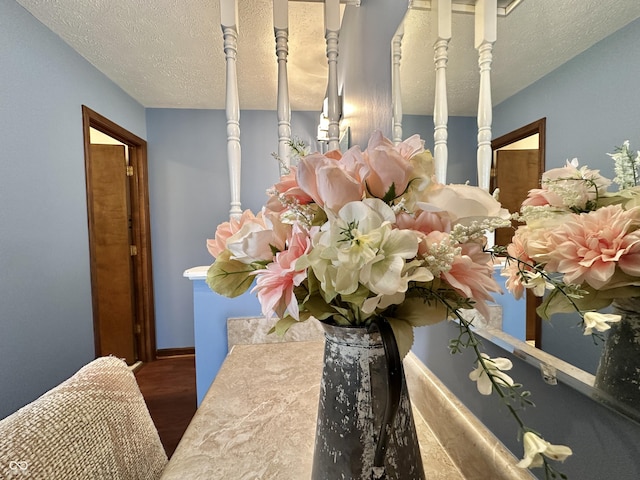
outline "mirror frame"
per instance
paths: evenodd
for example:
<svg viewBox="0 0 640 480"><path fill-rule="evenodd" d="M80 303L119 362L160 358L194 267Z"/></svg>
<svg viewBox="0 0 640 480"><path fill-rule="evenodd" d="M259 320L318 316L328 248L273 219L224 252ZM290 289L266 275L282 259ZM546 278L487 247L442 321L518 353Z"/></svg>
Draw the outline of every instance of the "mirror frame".
<svg viewBox="0 0 640 480"><path fill-rule="evenodd" d="M559 381L599 403L624 416L630 420L640 425L640 410L631 408L602 391L594 387L595 376L567 362L515 338L498 329L486 327L484 328L475 328L473 332L530 365L540 370L543 380L550 385L555 385Z"/></svg>
<svg viewBox="0 0 640 480"><path fill-rule="evenodd" d="M491 141L493 163L495 161L496 155L496 151L506 146L536 134L538 134L538 163L539 167L538 178L541 178L545 168L546 123L546 116L540 119L506 134ZM534 346L539 348L541 345L541 319L537 314L536 309L541 303L541 299L532 294L531 290L527 290L526 295L526 339L533 341ZM495 162L492 166L491 185L490 191L494 191L494 177L493 172L495 168Z"/></svg>
<svg viewBox="0 0 640 480"><path fill-rule="evenodd" d="M558 381L576 390L597 402L623 415L635 423L640 424L640 410L633 409L594 387L595 376L555 356L541 350L541 329L542 321L535 311L541 302L541 298L534 296L528 289L526 300L526 324L527 338L534 338L534 344L520 340L498 329L487 327L474 329L477 334L532 366L539 369L545 382L554 386ZM546 117L533 122L495 139L491 143L495 159L495 151L517 141L521 140L537 133L540 171L538 176L542 177L545 167ZM533 329L533 337L529 336Z"/></svg>

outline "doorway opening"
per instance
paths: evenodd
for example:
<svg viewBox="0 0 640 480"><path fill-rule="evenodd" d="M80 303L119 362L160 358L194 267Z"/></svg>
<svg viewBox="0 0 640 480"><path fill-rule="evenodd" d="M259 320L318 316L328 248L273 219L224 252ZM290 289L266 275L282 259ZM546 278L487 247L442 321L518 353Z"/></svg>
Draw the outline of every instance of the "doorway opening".
<svg viewBox="0 0 640 480"><path fill-rule="evenodd" d="M492 144L493 156L493 164L491 172L491 191L499 188L499 197L503 206L513 213L518 212L523 201L527 196L529 190L533 188L539 188L541 177L545 169L545 142L546 118L543 118L493 140ZM526 315L525 340L537 348L541 346L541 318L537 315L536 310L542 300L526 290ZM495 245L508 245L519 222L514 221L512 227L496 230Z"/></svg>
<svg viewBox="0 0 640 480"><path fill-rule="evenodd" d="M154 360L156 355L149 206L146 141L140 138L87 107L82 107L91 279L95 352L96 356L113 355L126 360L130 365L139 361L146 362ZM105 135L104 139L95 140L98 132Z"/></svg>

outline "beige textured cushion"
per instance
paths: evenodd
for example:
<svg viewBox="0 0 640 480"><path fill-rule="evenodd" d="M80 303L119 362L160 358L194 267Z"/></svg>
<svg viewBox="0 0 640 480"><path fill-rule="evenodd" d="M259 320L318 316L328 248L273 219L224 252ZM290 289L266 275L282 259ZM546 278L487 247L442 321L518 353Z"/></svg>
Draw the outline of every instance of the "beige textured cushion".
<svg viewBox="0 0 640 480"><path fill-rule="evenodd" d="M72 479L147 480L159 478L167 462L167 458L152 420L133 374L124 362L114 357L101 357L88 364L67 380L0 422L0 479L19 479L68 480Z"/></svg>

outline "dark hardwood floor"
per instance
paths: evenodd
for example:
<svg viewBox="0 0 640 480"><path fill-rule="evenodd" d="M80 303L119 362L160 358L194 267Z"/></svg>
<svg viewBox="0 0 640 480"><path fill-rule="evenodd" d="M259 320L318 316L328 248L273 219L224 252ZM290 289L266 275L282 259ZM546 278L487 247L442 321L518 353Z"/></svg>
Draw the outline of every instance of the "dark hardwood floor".
<svg viewBox="0 0 640 480"><path fill-rule="evenodd" d="M179 441L196 411L196 401L195 360L194 355L183 355L181 356L162 358L155 361L143 364L135 373L136 378L168 457L172 455Z"/></svg>

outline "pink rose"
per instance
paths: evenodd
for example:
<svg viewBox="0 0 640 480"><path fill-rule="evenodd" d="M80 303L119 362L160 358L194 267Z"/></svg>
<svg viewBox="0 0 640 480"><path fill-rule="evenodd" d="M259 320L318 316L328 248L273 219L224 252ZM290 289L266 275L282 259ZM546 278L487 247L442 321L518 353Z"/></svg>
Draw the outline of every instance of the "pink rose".
<svg viewBox="0 0 640 480"><path fill-rule="evenodd" d="M543 206L547 205L558 206L562 206L562 200L560 196L548 190L544 189L531 189L528 193L527 197L522 203L523 206Z"/></svg>
<svg viewBox="0 0 640 480"><path fill-rule="evenodd" d="M591 170L586 167L579 168L577 158L567 162L564 167L552 169L543 173L541 181L542 189L532 189L523 203L526 206L537 206L548 205L565 208L577 208L581 210L590 210L594 208L590 203L606 193L607 187L611 184L610 180L600 175L599 170Z"/></svg>
<svg viewBox="0 0 640 480"><path fill-rule="evenodd" d="M424 255L428 247L425 241L425 237L433 232L439 232L450 233L451 229L451 223L447 216L442 212L434 212L418 211L414 216L407 213L399 213L396 217L396 224L399 229L409 229L419 233L421 238L418 251L419 255Z"/></svg>
<svg viewBox="0 0 640 480"><path fill-rule="evenodd" d="M239 219L231 218L230 221L222 223L217 227L214 239L207 239L207 248L210 254L215 258L227 248L226 241L233 235L240 230L240 229L245 223L255 221L256 217L251 211L247 209L243 213Z"/></svg>
<svg viewBox="0 0 640 480"><path fill-rule="evenodd" d="M303 205L310 203L314 200L303 191L298 184L297 179L297 166L291 166L288 174L281 176L280 181L274 185L273 189L276 193L270 197L266 205L267 209L276 212L280 212L287 208L287 203Z"/></svg>
<svg viewBox="0 0 640 480"><path fill-rule="evenodd" d="M391 141L384 137L380 131L376 130L371 137L364 153L364 158L370 170L366 182L368 191L375 197L389 201L403 194L413 176L413 168L409 160L414 155L423 150L422 143L417 135L413 136L396 146Z"/></svg>
<svg viewBox="0 0 640 480"><path fill-rule="evenodd" d="M231 258L246 264L257 262L272 261L274 256L274 251L276 252L284 250L287 237L291 229L291 225L281 223L278 213L266 213L260 212L256 217L244 223L239 230L226 240L226 247L232 254Z"/></svg>
<svg viewBox="0 0 640 480"><path fill-rule="evenodd" d="M343 206L352 201L360 201L364 196L364 178L362 177L365 173L364 164L359 147L352 147L341 158L339 152L330 152L326 155L318 153L309 155L301 159L298 165L297 176L297 181L302 191L314 200L319 206L328 208L336 212Z"/></svg>

